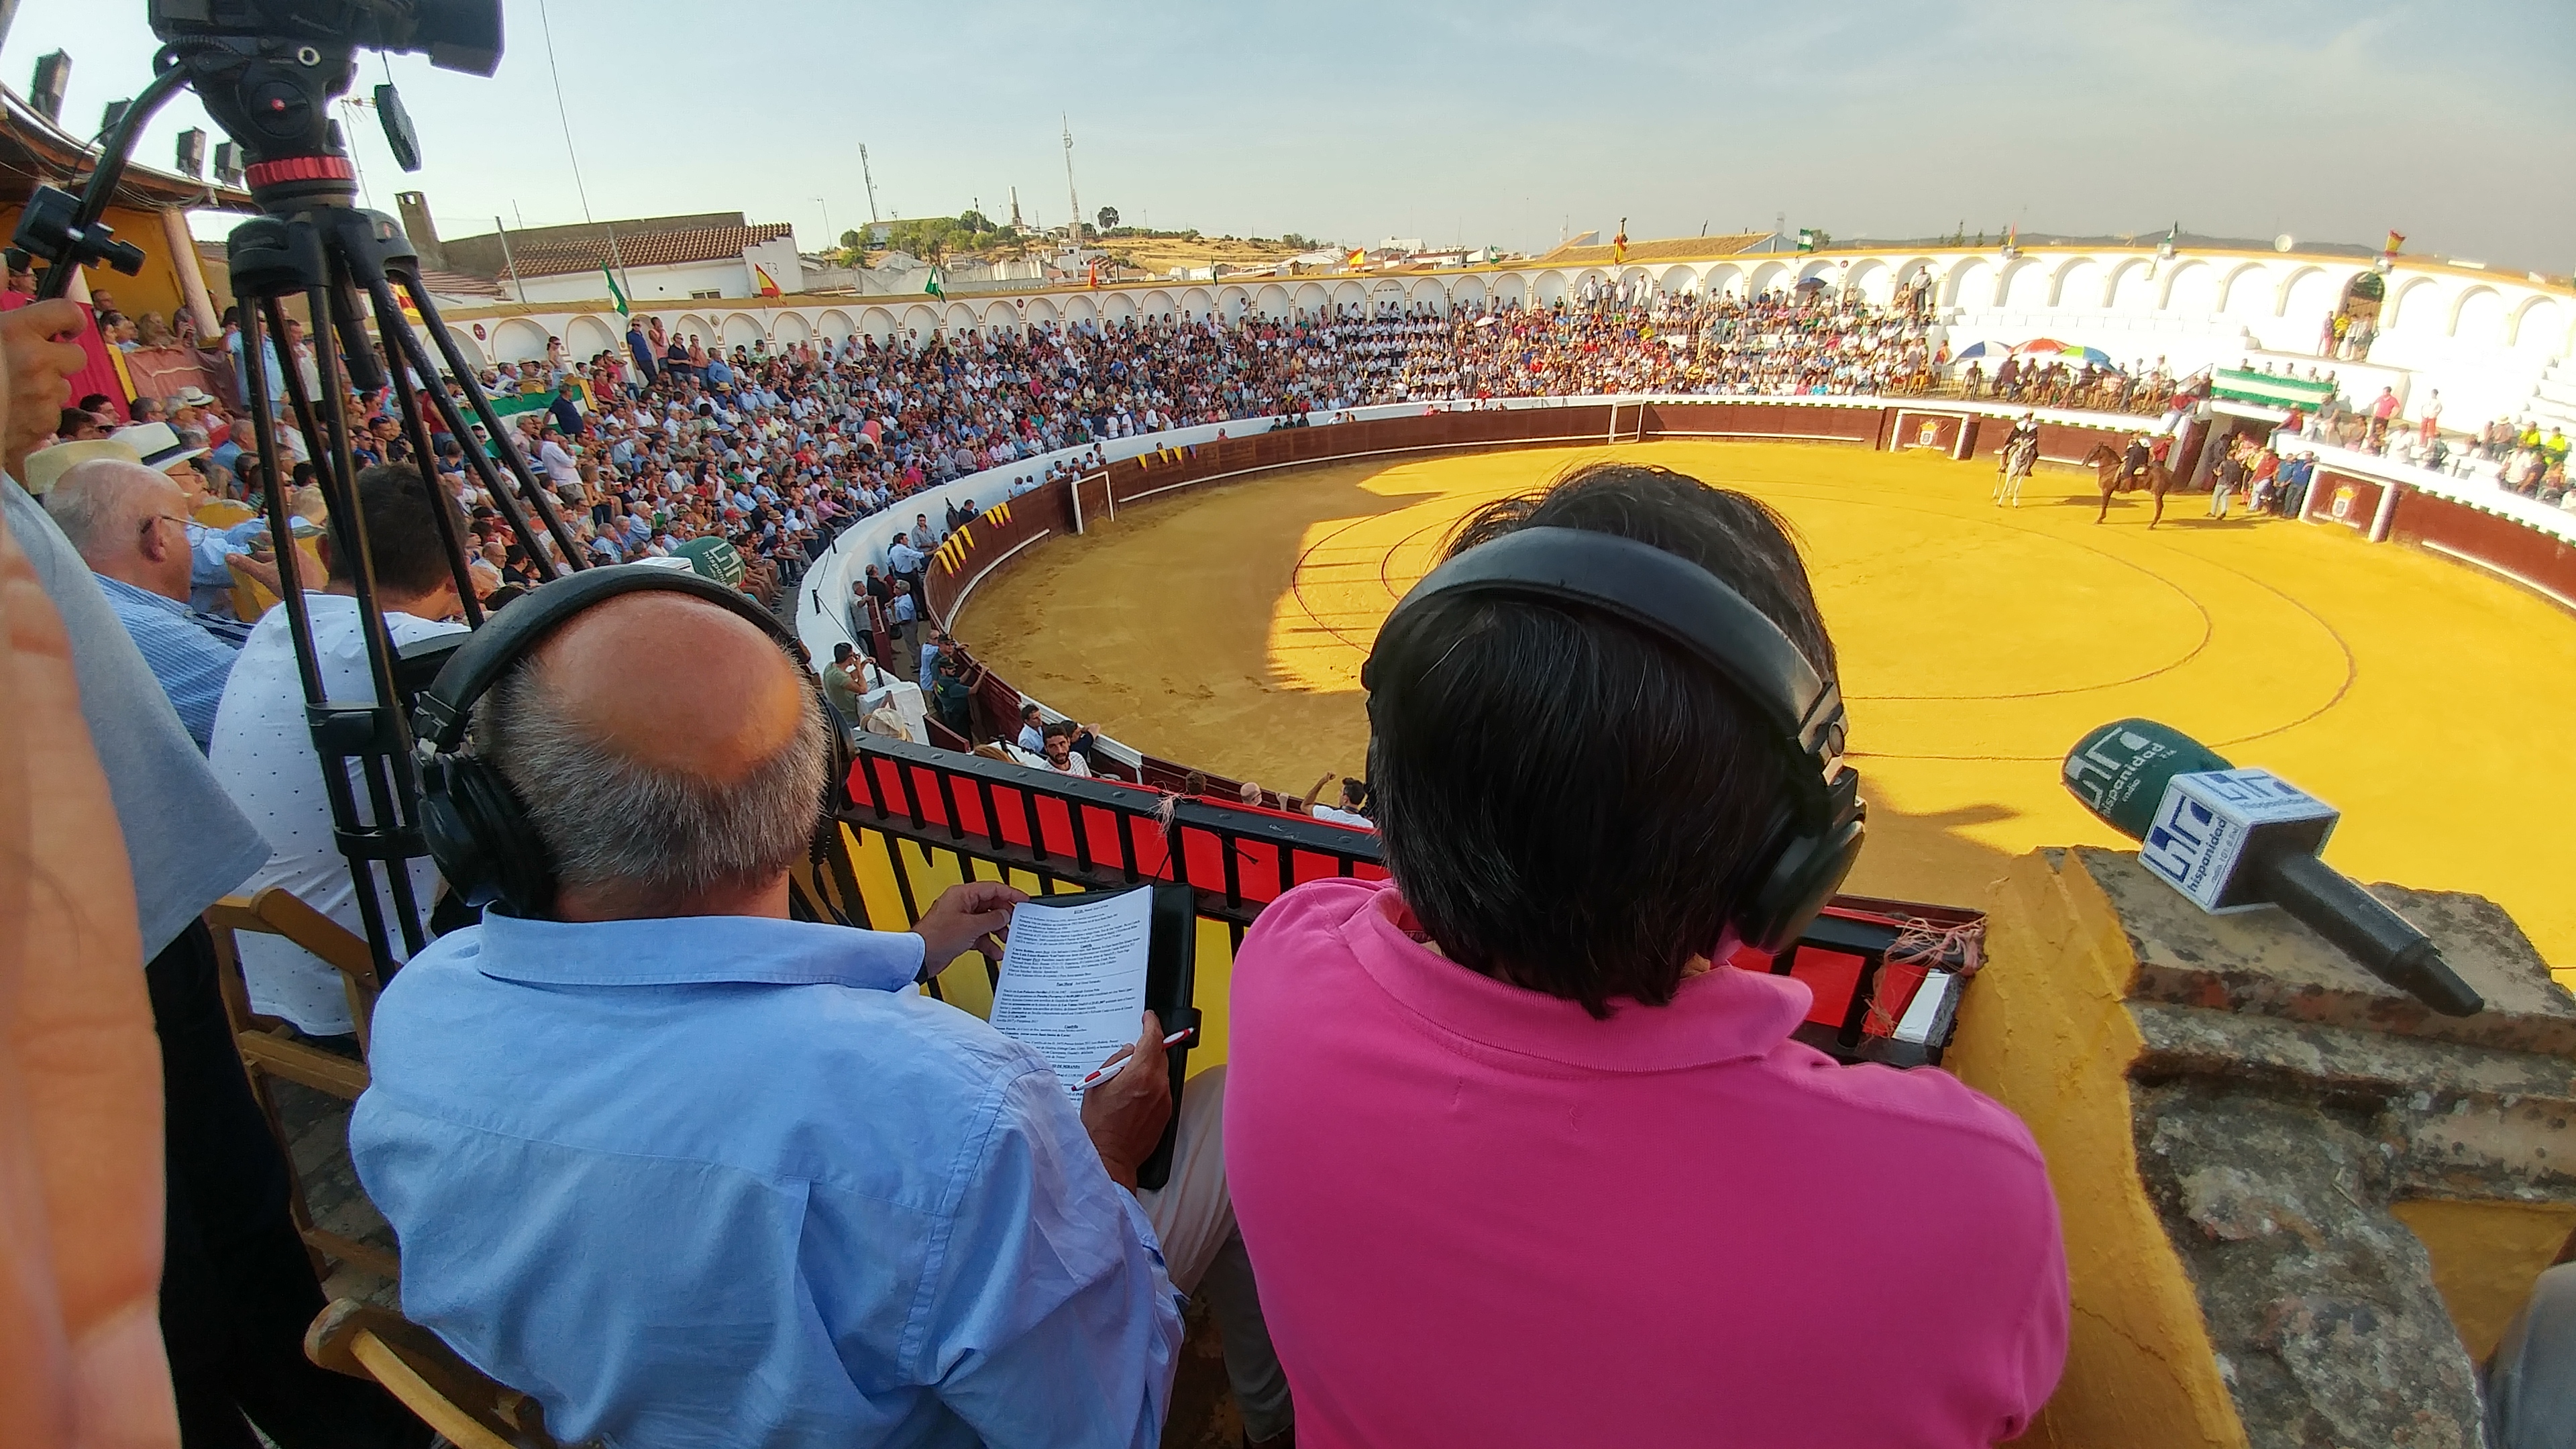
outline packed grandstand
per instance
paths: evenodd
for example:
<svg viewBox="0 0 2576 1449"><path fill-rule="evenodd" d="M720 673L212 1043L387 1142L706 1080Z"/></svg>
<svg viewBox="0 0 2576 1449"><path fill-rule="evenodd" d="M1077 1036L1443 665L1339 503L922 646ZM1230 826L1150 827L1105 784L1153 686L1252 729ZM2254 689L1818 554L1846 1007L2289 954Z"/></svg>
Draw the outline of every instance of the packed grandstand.
<svg viewBox="0 0 2576 1449"><path fill-rule="evenodd" d="M2120 364L2047 352L1955 361L1923 309L1835 299L1814 288L1738 298L1600 288L1553 307L1340 308L1283 319L1162 318L988 329L716 348L641 318L623 348L575 360L553 339L544 358L482 372L486 390L546 399L485 447L512 447L558 491L578 545L594 562L666 555L694 538L724 537L744 556L755 591L774 604L846 527L937 484L1092 445L1211 422L1267 427L1389 403L1470 404L1498 399L1646 394L1693 396L1944 396L2155 415L2210 386L2209 370L2178 379L2160 358ZM2360 420L2350 442L2415 458L2439 439L2457 460L2484 459L2512 488L2549 505L2565 497L2565 436L2506 418L2444 436L2432 419L2398 428L2329 387L2320 414L2293 427L2312 439L2343 415ZM459 442L440 435L435 462L473 514L478 580L486 591L536 581L529 548L559 551L551 536L521 539L466 470ZM223 466L239 456L248 428L232 403L192 389L193 397L135 399L135 419L173 421L182 437L214 449L216 496L247 497L248 482ZM986 506L1094 463L1061 457L1012 474ZM97 398L65 412L60 437L99 438L117 420ZM361 462L402 460L408 447L395 436L361 445ZM914 546L929 551L953 524L946 507ZM238 368L238 319L228 319L226 339ZM2332 359L2307 371L2331 382ZM309 345L289 345L309 370Z"/></svg>

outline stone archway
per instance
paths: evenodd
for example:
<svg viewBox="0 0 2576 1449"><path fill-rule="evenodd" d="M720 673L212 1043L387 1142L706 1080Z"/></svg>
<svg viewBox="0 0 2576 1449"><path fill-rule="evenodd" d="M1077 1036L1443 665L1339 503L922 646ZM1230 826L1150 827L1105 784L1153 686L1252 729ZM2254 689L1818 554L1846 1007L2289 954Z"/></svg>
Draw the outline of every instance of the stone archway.
<svg viewBox="0 0 2576 1449"><path fill-rule="evenodd" d="M542 325L526 317L512 317L500 322L492 328L490 356L494 362L508 364L543 359L549 334Z"/></svg>
<svg viewBox="0 0 2576 1449"><path fill-rule="evenodd" d="M567 321L563 335L567 356L583 363L602 353L622 354L622 337L602 319L592 314L581 314Z"/></svg>

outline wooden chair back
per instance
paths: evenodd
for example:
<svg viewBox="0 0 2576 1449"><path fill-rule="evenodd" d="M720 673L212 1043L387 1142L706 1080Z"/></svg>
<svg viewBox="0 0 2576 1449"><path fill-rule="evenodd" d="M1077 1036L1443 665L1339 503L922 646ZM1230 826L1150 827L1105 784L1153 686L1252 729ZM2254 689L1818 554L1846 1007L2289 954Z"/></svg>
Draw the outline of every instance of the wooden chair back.
<svg viewBox="0 0 2576 1449"><path fill-rule="evenodd" d="M230 499L210 499L195 510L194 520L205 526L218 529L228 529L257 516L256 511L248 504Z"/></svg>
<svg viewBox="0 0 2576 1449"><path fill-rule="evenodd" d="M399 1276L398 1259L384 1250L315 1225L270 1082L279 1078L352 1102L370 1085L366 1064L302 1040L286 1022L253 1012L240 965L236 933L248 931L281 936L340 971L363 1055L371 1043L372 1013L382 985L367 942L282 888L272 886L250 897L224 897L204 912L215 946L226 1015L255 1097L289 1159L292 1216L310 1251L392 1278Z"/></svg>
<svg viewBox="0 0 2576 1449"><path fill-rule="evenodd" d="M308 1358L325 1369L376 1382L459 1449L563 1449L544 1427L542 1405L529 1395L499 1383L472 1366L431 1331L388 1310L344 1298L329 1305L308 1329L304 1345Z"/></svg>
<svg viewBox="0 0 2576 1449"><path fill-rule="evenodd" d="M245 622L254 622L279 602L276 594L235 565L231 570L234 582L231 590L235 616ZM300 580L308 589L318 588L327 575L316 540L312 538L297 539Z"/></svg>

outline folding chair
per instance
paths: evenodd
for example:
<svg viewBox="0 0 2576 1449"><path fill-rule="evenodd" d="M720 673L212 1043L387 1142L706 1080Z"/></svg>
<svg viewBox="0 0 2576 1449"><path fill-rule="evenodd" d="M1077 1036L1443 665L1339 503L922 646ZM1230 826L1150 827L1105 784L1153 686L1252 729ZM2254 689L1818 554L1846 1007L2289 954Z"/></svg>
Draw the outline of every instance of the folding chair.
<svg viewBox="0 0 2576 1449"><path fill-rule="evenodd" d="M563 1449L544 1427L542 1405L530 1396L495 1381L465 1361L431 1331L391 1311L342 1298L330 1304L308 1329L304 1348L309 1359L325 1369L376 1382L458 1449Z"/></svg>
<svg viewBox="0 0 2576 1449"><path fill-rule="evenodd" d="M280 1078L353 1102L370 1081L366 1065L301 1040L287 1023L251 1011L234 934L249 930L282 937L336 968L342 975L362 1054L371 1042L372 1010L382 987L367 942L280 887L271 886L252 897L225 897L204 912L217 953L225 1011L254 1094L289 1160L292 1216L310 1251L390 1278L399 1277L398 1259L386 1251L315 1226L269 1079Z"/></svg>

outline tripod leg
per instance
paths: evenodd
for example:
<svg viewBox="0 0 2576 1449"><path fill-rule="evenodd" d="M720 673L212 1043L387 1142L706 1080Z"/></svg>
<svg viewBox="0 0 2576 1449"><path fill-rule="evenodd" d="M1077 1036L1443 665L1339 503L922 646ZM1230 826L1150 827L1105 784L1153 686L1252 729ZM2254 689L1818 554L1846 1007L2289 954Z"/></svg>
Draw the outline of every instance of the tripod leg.
<svg viewBox="0 0 2576 1449"><path fill-rule="evenodd" d="M441 487L420 402L410 383L414 370L400 346L389 348L389 380L397 402L398 414L421 474L435 491ZM455 521L443 506L432 510L469 627L480 627L484 617ZM379 336L389 339L408 328L387 284L371 278L367 289L376 317Z"/></svg>
<svg viewBox="0 0 2576 1449"><path fill-rule="evenodd" d="M476 416L498 441L503 425L443 324L434 301L414 270L387 269L402 284L422 316L424 325L462 388ZM564 553L567 568L578 570L588 566L550 497L535 480L523 459L504 442L504 461L527 494L528 500ZM418 339L405 328L399 329L406 340L406 351L418 352Z"/></svg>

